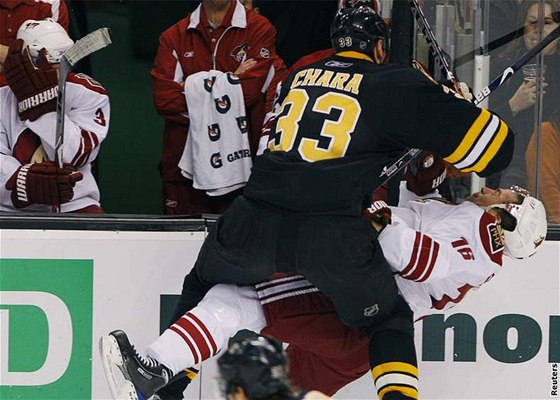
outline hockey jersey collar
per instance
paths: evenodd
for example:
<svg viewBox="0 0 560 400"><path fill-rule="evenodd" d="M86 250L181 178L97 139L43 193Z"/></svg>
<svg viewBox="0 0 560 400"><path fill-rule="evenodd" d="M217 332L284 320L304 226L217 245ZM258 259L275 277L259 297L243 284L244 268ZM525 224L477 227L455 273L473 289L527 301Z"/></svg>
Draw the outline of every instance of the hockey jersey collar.
<svg viewBox="0 0 560 400"><path fill-rule="evenodd" d="M359 59L370 61L373 62L373 59L365 54L355 51L344 51L335 54L338 56L350 58Z"/></svg>
<svg viewBox="0 0 560 400"><path fill-rule="evenodd" d="M239 2L235 0L228 11L221 25L230 26L240 28L247 28L247 23L246 10L244 6ZM190 20L187 29L196 29L201 22L202 10L202 2L190 16ZM233 14L231 12L233 6Z"/></svg>

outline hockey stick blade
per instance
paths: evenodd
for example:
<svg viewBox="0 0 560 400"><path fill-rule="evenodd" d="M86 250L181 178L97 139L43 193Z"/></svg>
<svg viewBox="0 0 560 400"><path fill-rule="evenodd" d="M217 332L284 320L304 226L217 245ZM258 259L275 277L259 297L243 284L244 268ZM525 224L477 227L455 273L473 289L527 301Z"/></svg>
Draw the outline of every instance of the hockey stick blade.
<svg viewBox="0 0 560 400"><path fill-rule="evenodd" d="M519 59L510 66L506 68L503 72L488 85L475 95L475 99L474 103L478 104L494 91L512 76L530 60L546 47L553 41L560 37L560 27L558 27L554 30L533 48L527 52Z"/></svg>
<svg viewBox="0 0 560 400"><path fill-rule="evenodd" d="M108 28L101 28L92 32L75 42L73 46L64 53L64 57L72 67L79 61L85 57L101 49L106 47L112 43L110 31Z"/></svg>

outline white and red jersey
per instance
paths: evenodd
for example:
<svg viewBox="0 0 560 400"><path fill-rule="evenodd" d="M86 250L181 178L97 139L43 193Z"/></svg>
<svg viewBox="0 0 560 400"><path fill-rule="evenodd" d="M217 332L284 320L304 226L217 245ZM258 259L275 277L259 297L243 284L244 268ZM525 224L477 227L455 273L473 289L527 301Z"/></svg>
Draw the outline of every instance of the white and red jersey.
<svg viewBox="0 0 560 400"><path fill-rule="evenodd" d="M108 133L110 114L109 99L105 89L96 81L84 74L70 74L66 85L63 156L63 162L72 164L85 177L74 186L74 198L69 202L61 205L61 212L71 212L90 206L99 206L100 195L99 190L91 171L91 162L97 157L100 145ZM11 199L11 192L5 189L5 183L20 166L32 162L54 160L56 128L56 112L48 112L34 121L20 121L17 110L17 99L8 86L0 87L0 211L15 211ZM19 211L32 212L51 212L51 205L33 204Z"/></svg>
<svg viewBox="0 0 560 400"><path fill-rule="evenodd" d="M393 270L400 292L414 311L416 319L434 312L447 309L459 302L470 289L479 287L493 277L501 268L503 251L503 235L494 217L473 203L468 201L458 205L446 203L438 194L419 198L406 189L406 183L401 183L399 207L391 207L392 215L392 223L381 232L379 239L384 254Z"/></svg>

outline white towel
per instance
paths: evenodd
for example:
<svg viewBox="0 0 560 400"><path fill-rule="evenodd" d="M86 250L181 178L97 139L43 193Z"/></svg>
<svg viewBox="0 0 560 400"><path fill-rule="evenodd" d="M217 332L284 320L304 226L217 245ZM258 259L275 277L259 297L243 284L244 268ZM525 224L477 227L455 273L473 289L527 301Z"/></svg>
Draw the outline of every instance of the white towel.
<svg viewBox="0 0 560 400"><path fill-rule="evenodd" d="M178 165L183 176L192 180L195 188L206 191L209 196L216 196L223 195L245 185L249 177L252 165L248 135L248 121L246 116L242 90L239 79L230 73L213 70L196 73L189 76L185 82L185 94L190 121L189 130L185 147Z"/></svg>

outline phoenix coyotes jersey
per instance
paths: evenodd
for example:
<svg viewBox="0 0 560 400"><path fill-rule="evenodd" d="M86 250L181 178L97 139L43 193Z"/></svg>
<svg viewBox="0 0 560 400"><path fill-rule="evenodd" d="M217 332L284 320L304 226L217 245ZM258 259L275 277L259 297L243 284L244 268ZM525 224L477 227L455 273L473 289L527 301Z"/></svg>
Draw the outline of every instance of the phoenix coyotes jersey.
<svg viewBox="0 0 560 400"><path fill-rule="evenodd" d="M416 318L452 307L461 300L470 289L479 287L490 279L501 269L503 252L503 238L501 228L494 217L470 201L458 205L449 204L438 197L415 199L402 182L400 193L399 207L392 207L392 223L381 232L379 239L383 252L393 271L400 291L414 312Z"/></svg>
<svg viewBox="0 0 560 400"><path fill-rule="evenodd" d="M388 64L379 66L362 54L354 52L343 52L303 68L291 74L284 83L277 100L277 112L270 131L267 151L255 161L251 177L245 191L246 196L295 211L359 215L374 188L381 183L381 173L398 159L405 149L411 147L429 150L437 153L464 172L475 172L483 176L504 169L510 161L513 147L513 135L505 123L491 112L477 107L445 87L437 84L416 69Z"/></svg>
<svg viewBox="0 0 560 400"><path fill-rule="evenodd" d="M110 112L109 98L104 88L89 76L82 74L71 74L67 80L66 94L63 154L63 161L76 167L85 177L74 186L74 198L69 202L61 205L61 212L70 212L94 205L99 206L99 190L91 171L91 163L97 156L100 145L108 133ZM20 121L17 110L17 100L8 85L0 87L0 211L15 211L11 199L11 193L5 189L5 183L20 166L24 164L54 160L56 123L56 112L49 112L34 121ZM32 212L51 212L51 205L33 204L19 211Z"/></svg>

